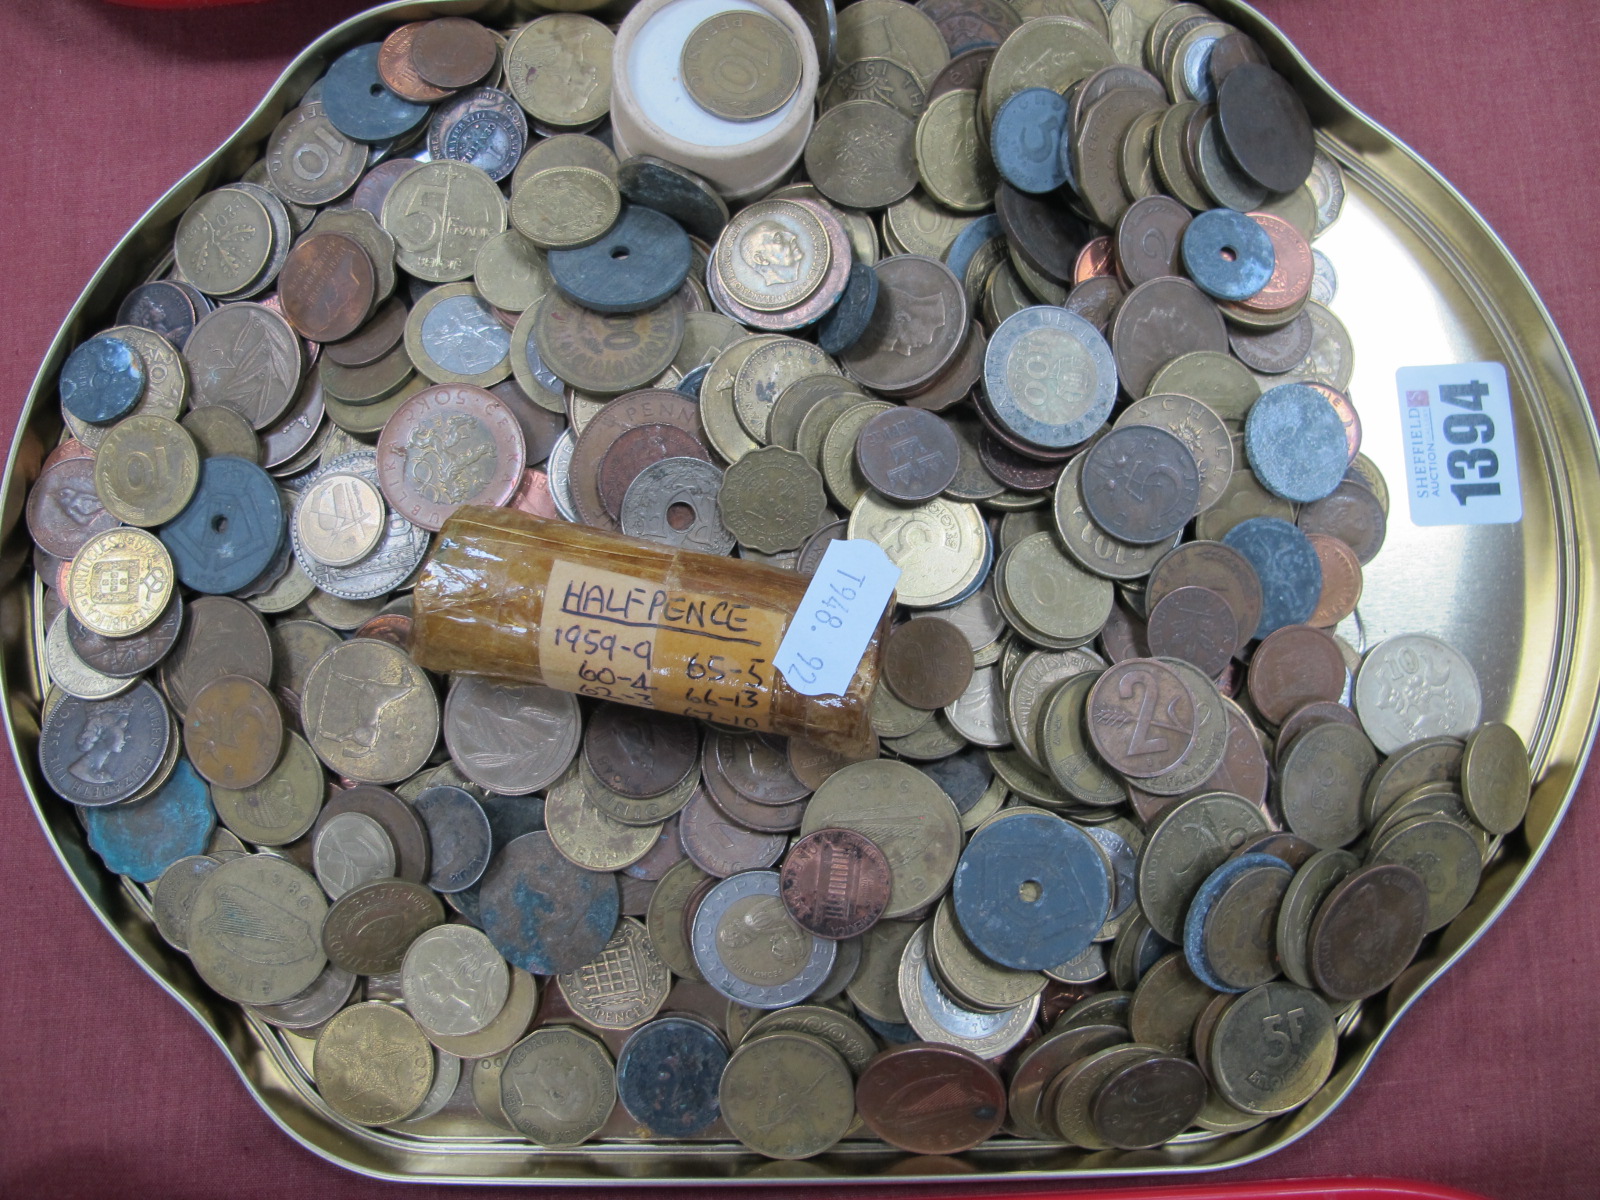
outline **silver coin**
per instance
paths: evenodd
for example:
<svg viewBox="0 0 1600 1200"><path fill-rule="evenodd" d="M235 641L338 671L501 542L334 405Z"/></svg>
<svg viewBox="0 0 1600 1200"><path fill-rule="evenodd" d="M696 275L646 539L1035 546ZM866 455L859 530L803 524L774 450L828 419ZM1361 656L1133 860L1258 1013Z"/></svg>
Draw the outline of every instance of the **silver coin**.
<svg viewBox="0 0 1600 1200"><path fill-rule="evenodd" d="M570 427L557 438L550 451L546 465L551 497L558 512L565 520L575 523L579 522L571 485L571 463L575 446L575 435Z"/></svg>
<svg viewBox="0 0 1600 1200"><path fill-rule="evenodd" d="M793 1004L810 996L828 979L838 951L834 942L813 936L792 920L779 897L779 874L773 871L747 871L721 881L707 894L694 919L690 949L706 981L728 998L752 1008L771 1009Z"/></svg>
<svg viewBox="0 0 1600 1200"><path fill-rule="evenodd" d="M926 923L913 934L902 954L898 976L899 994L908 1022L922 1040L961 1047L985 1058L998 1057L1017 1045L1031 1028L1040 1003L1039 993L1016 1007L994 1011L979 1011L966 1007L954 999L934 975L928 957L928 927Z"/></svg>
<svg viewBox="0 0 1600 1200"><path fill-rule="evenodd" d="M1010 744L1013 739L1006 718L1006 694L1000 685L998 668L993 665L975 670L966 689L958 699L945 707L944 712L952 727L969 742L989 748L999 748Z"/></svg>
<svg viewBox="0 0 1600 1200"><path fill-rule="evenodd" d="M436 926L419 936L408 949L402 968L402 991L408 1011L425 1032L441 1036L459 1036L482 1031L498 1015L509 994L510 969L484 933L467 925Z"/></svg>
<svg viewBox="0 0 1600 1200"><path fill-rule="evenodd" d="M1114 920L1126 912L1136 899L1137 885L1137 854L1133 846L1117 832L1102 825L1084 826L1084 832L1097 842L1106 854L1112 868L1113 898L1107 921Z"/></svg>
<svg viewBox="0 0 1600 1200"><path fill-rule="evenodd" d="M410 576L420 564L429 546L429 533L414 525L401 514L390 509L386 527L375 549L364 558L349 566L335 567L319 562L299 542L297 517L292 515L288 525L295 560L317 588L341 599L356 600L370 599L394 590ZM333 458L305 479L305 487L296 490L302 498L312 485L326 475L340 472L359 476L375 486L379 484L375 451L360 450Z"/></svg>
<svg viewBox="0 0 1600 1200"><path fill-rule="evenodd" d="M668 545L719 555L731 553L736 539L722 524L718 501L724 473L711 463L689 457L665 458L645 467L629 486L621 506L621 526L623 533ZM692 510L692 518L679 529L671 520L682 505Z"/></svg>
<svg viewBox="0 0 1600 1200"><path fill-rule="evenodd" d="M1338 283L1337 273L1329 257L1320 250L1313 249L1314 274L1310 294L1312 299L1323 305L1328 305L1332 303L1337 293Z"/></svg>
<svg viewBox="0 0 1600 1200"><path fill-rule="evenodd" d="M494 315L486 302L476 295L457 295L442 300L429 311L422 321L420 334L423 350L432 361L449 372L460 375L480 375L492 370L505 360L510 352L511 333Z"/></svg>
<svg viewBox="0 0 1600 1200"><path fill-rule="evenodd" d="M72 645L68 634L69 610L63 607L52 621L46 637L46 660L51 682L69 695L86 700L97 700L115 696L132 688L138 678L116 678L98 671L83 660Z"/></svg>
<svg viewBox="0 0 1600 1200"><path fill-rule="evenodd" d="M357 975L330 962L307 989L285 1001L269 1005L246 1005L248 1010L269 1024L292 1030L310 1030L332 1018L347 1002L354 990Z"/></svg>
<svg viewBox="0 0 1600 1200"><path fill-rule="evenodd" d="M440 1112L450 1100L460 1082L462 1059L434 1046L435 1067L433 1082L421 1105L401 1123L400 1127L422 1121Z"/></svg>
<svg viewBox="0 0 1600 1200"><path fill-rule="evenodd" d="M459 676L452 683L445 703L443 735L452 759L468 780L492 793L518 797L544 788L561 776L578 750L582 726L576 697L543 686L505 682L474 676Z"/></svg>
<svg viewBox="0 0 1600 1200"><path fill-rule="evenodd" d="M1104 337L1085 319L1058 307L1036 306L1011 314L996 330L985 353L983 388L992 415L1017 437L1041 447L1060 449L1082 443L1109 417L1117 394L1117 372L1112 352Z"/></svg>
<svg viewBox="0 0 1600 1200"><path fill-rule="evenodd" d="M1044 973L1059 982L1071 984L1088 984L1105 977L1107 968L1104 946L1098 942L1092 944L1081 954L1068 962L1048 970Z"/></svg>
<svg viewBox="0 0 1600 1200"><path fill-rule="evenodd" d="M354 888L377 879L392 877L395 873L396 855L392 840L382 826L370 816L354 811L338 814L317 833L313 846L313 862L317 879L331 899L337 899Z"/></svg>
<svg viewBox="0 0 1600 1200"><path fill-rule="evenodd" d="M1388 755L1414 741L1439 736L1465 737L1478 727L1482 718L1482 690L1473 666L1460 652L1440 639L1424 634L1403 634L1383 641L1366 654L1355 680L1354 707L1365 732L1379 751Z"/></svg>

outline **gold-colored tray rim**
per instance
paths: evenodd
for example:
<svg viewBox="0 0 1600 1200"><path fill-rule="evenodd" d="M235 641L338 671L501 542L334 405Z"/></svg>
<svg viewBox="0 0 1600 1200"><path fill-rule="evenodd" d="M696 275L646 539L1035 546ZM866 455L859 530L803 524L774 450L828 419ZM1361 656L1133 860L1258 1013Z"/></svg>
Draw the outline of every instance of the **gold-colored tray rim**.
<svg viewBox="0 0 1600 1200"><path fill-rule="evenodd" d="M1540 299L1509 251L1465 199L1403 143L1344 101L1272 24L1240 0L1208 0L1220 16L1255 36L1311 107L1321 145L1433 255L1491 332L1527 410L1518 437L1532 434L1549 477L1553 560L1551 650L1539 711L1528 740L1538 782L1523 837L1509 840L1470 906L1443 932L1430 955L1391 989L1383 1015L1369 1001L1344 1041L1335 1075L1304 1108L1241 1134L1192 1136L1156 1151L1089 1154L1046 1143L1001 1139L953 1160L913 1159L872 1143L847 1143L824 1157L799 1164L766 1161L735 1144L599 1143L568 1151L544 1150L508 1136L433 1140L350 1125L324 1107L279 1033L208 990L186 961L155 934L143 896L103 869L72 813L45 788L35 762L39 702L35 587L23 511L27 490L60 429L54 382L66 352L91 330L108 323L121 295L165 259L177 219L197 195L243 174L282 115L338 54L409 19L448 14L475 15L489 21L531 17L541 11L524 0L400 0L356 14L300 52L236 131L156 202L123 237L83 290L48 349L22 412L5 467L0 542L0 684L7 699L6 734L39 825L73 884L112 937L217 1043L256 1102L285 1133L320 1158L370 1177L401 1181L562 1185L622 1184L995 1182L1186 1174L1242 1166L1282 1149L1310 1132L1348 1095L1396 1024L1421 993L1473 945L1512 900L1551 843L1587 762L1600 718L1600 626L1586 615L1600 582L1600 560L1585 548L1600 544L1600 437L1575 367Z"/></svg>

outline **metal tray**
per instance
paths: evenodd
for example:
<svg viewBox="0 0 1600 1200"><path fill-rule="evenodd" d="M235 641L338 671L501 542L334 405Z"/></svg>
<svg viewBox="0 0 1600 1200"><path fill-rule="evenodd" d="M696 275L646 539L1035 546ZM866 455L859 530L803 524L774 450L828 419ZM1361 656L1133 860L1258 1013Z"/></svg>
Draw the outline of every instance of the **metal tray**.
<svg viewBox="0 0 1600 1200"><path fill-rule="evenodd" d="M61 429L55 383L60 364L79 339L109 324L124 291L163 266L181 212L202 192L238 177L255 160L278 119L344 48L376 39L404 20L453 12L505 24L537 11L509 0L407 1L371 9L331 30L298 56L236 133L163 196L111 252L69 313L36 375L0 485L0 684L7 700L6 731L37 818L73 883L113 937L214 1039L260 1106L291 1138L330 1162L378 1178L542 1184L916 1181L950 1176L996 1181L1190 1173L1237 1166L1266 1156L1307 1134L1346 1097L1413 1000L1482 936L1534 869L1561 821L1594 740L1600 691L1600 624L1585 615L1600 577L1600 442L1577 372L1544 307L1510 253L1468 204L1416 155L1341 99L1268 21L1239 0L1210 0L1221 16L1255 36L1310 105L1323 147L1343 165L1348 193L1342 217L1318 242L1339 271L1336 311L1355 338L1357 368L1351 385L1365 429L1365 447L1395 492L1386 549L1367 571L1365 594L1350 634L1368 644L1405 630L1434 632L1468 653L1483 681L1485 717L1507 720L1528 740L1538 781L1523 835L1508 838L1472 902L1389 992L1366 1003L1347 1032L1334 1076L1304 1108L1239 1135L1190 1135L1156 1151L1088 1153L1051 1144L999 1139L954 1161L910 1158L871 1142L847 1142L826 1156L800 1163L769 1162L730 1142L605 1141L569 1151L545 1151L484 1125L436 1118L416 1134L364 1129L345 1123L322 1104L308 1078L310 1041L263 1025L205 987L186 960L155 934L144 893L103 869L69 806L48 793L36 765L41 629L23 510L26 493ZM1393 372L1403 365L1480 360L1506 363L1516 408L1525 516L1520 524L1422 529L1408 523Z"/></svg>

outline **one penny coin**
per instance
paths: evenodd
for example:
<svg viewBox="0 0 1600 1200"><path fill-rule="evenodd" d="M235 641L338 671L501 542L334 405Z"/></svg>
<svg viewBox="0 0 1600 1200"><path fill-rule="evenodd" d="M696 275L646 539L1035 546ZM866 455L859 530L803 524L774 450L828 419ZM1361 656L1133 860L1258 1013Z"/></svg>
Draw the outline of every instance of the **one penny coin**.
<svg viewBox="0 0 1600 1200"><path fill-rule="evenodd" d="M836 941L861 935L874 925L888 905L891 881L889 863L877 845L862 834L843 828L825 828L803 838L790 850L780 876L780 895L789 913L801 927L818 936Z"/></svg>
<svg viewBox="0 0 1600 1200"><path fill-rule="evenodd" d="M877 1055L861 1073L856 1090L856 1106L867 1127L885 1142L909 1153L927 1155L954 1155L982 1143L999 1129L1005 1114L1005 1088L994 1068L976 1055L958 1047L923 1043L888 1049Z"/></svg>
<svg viewBox="0 0 1600 1200"><path fill-rule="evenodd" d="M890 634L885 649L884 680L899 699L917 709L934 710L955 702L966 690L974 671L974 655L969 641L959 628L942 619L932 617L903 623Z"/></svg>

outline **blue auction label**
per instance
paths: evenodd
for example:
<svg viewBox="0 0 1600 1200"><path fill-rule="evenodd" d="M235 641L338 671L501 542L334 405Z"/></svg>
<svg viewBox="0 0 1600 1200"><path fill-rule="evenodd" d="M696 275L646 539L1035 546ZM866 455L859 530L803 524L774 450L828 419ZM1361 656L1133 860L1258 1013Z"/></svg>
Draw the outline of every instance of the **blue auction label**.
<svg viewBox="0 0 1600 1200"><path fill-rule="evenodd" d="M902 573L877 544L862 538L832 541L810 582L801 605L786 630L774 662L792 689L804 695L844 694Z"/></svg>
<svg viewBox="0 0 1600 1200"><path fill-rule="evenodd" d="M1418 526L1500 524L1521 521L1522 501L1508 375L1502 363L1481 362L1446 365L1405 367L1396 372L1404 460L1411 519Z"/></svg>

